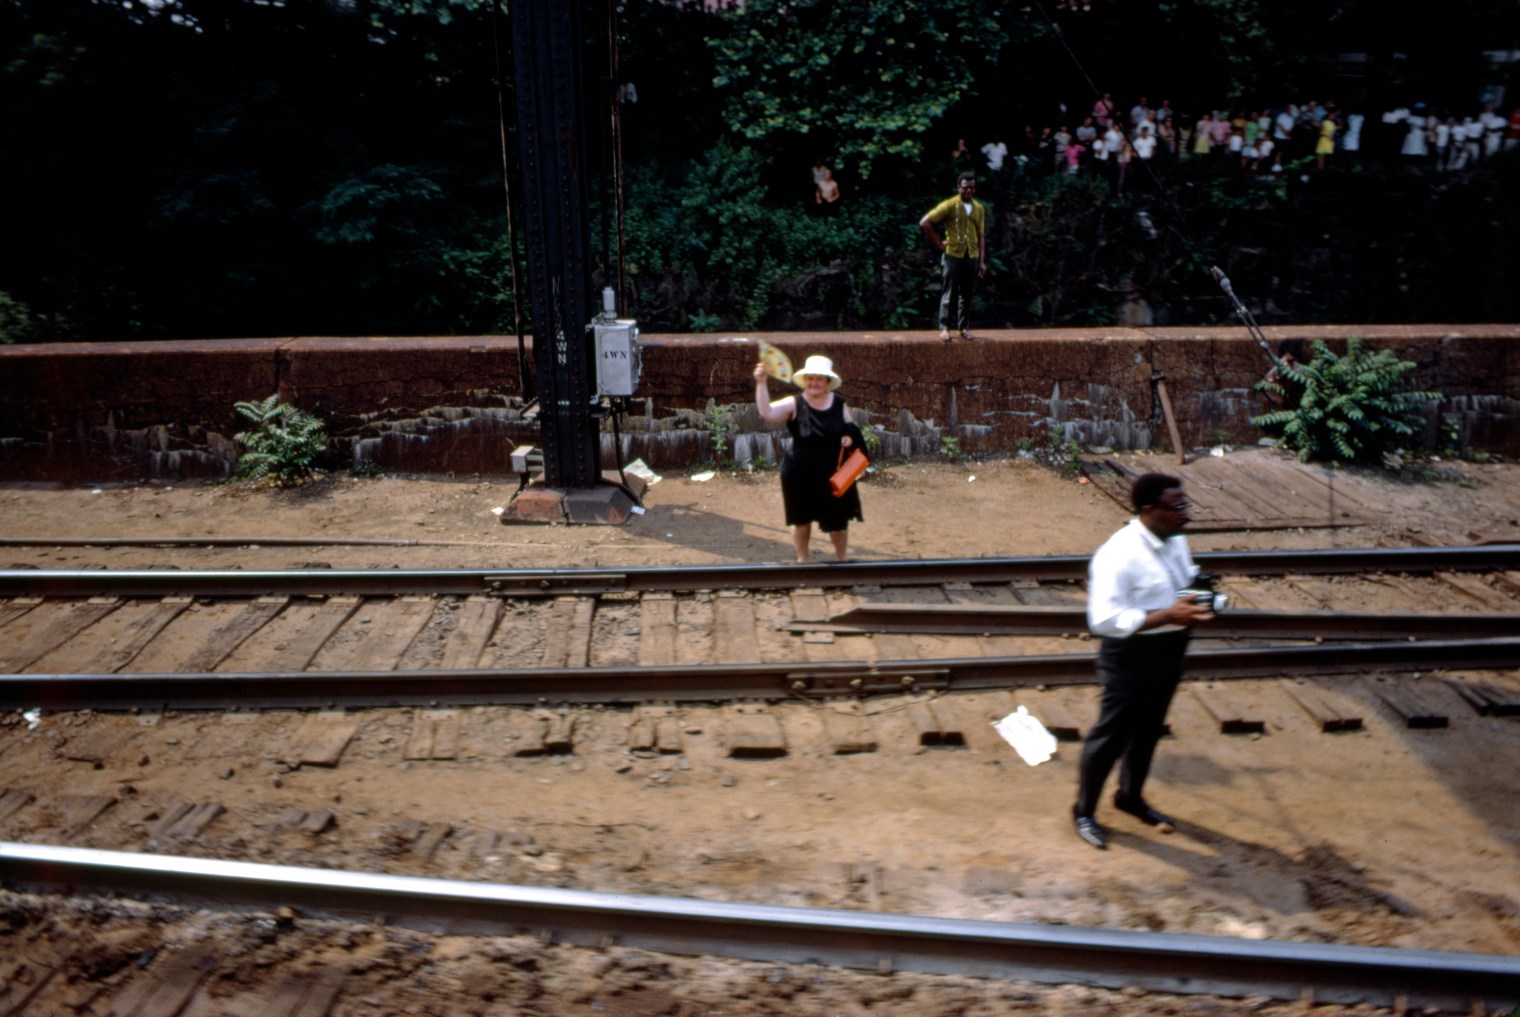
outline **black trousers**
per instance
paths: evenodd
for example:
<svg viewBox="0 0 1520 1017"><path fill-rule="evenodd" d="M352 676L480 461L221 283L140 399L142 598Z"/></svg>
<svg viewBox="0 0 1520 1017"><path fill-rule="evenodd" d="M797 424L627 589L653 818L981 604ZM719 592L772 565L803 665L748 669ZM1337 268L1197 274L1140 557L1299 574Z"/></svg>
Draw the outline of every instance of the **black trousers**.
<svg viewBox="0 0 1520 1017"><path fill-rule="evenodd" d="M942 297L939 310L938 321L941 329L948 330L953 326L962 332L969 332L971 305L978 277L979 257L975 255L963 258L943 254L942 259Z"/></svg>
<svg viewBox="0 0 1520 1017"><path fill-rule="evenodd" d="M1103 685L1099 718L1088 734L1079 766L1079 790L1074 811L1077 816L1094 816L1104 785L1116 762L1120 763L1118 794L1124 798L1140 799L1174 694L1181 678L1183 657L1190 633L1180 630L1152 635L1136 635L1126 639L1102 638L1098 658L1098 672Z"/></svg>

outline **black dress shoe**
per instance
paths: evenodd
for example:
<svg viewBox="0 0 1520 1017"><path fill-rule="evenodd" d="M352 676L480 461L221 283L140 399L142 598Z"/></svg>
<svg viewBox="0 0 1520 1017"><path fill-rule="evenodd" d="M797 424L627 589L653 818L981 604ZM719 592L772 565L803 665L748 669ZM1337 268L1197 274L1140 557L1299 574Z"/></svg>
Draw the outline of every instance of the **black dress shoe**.
<svg viewBox="0 0 1520 1017"><path fill-rule="evenodd" d="M1176 827L1174 820L1152 808L1142 799L1132 799L1115 796L1114 803L1116 808L1137 818L1148 825L1156 826L1161 833L1172 833Z"/></svg>
<svg viewBox="0 0 1520 1017"><path fill-rule="evenodd" d="M1107 842L1103 828L1091 817L1080 816L1075 819L1076 829L1079 837L1094 848L1101 850L1106 850Z"/></svg>

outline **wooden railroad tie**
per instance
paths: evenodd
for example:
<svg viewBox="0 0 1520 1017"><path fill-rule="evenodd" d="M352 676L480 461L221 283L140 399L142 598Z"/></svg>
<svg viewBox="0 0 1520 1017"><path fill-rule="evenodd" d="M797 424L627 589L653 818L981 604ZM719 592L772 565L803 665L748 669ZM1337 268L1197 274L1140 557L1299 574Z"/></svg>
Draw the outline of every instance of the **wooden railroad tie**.
<svg viewBox="0 0 1520 1017"><path fill-rule="evenodd" d="M328 810L305 811L294 807L286 807L277 818L276 823L280 826L311 834L321 834L334 826L336 821L333 813Z"/></svg>
<svg viewBox="0 0 1520 1017"><path fill-rule="evenodd" d="M1445 684L1480 715L1501 717L1520 715L1520 689L1506 687L1494 682L1482 682L1458 679L1446 679Z"/></svg>
<svg viewBox="0 0 1520 1017"><path fill-rule="evenodd" d="M1363 720L1359 713L1354 711L1343 697L1333 695L1316 683L1300 679L1284 679L1279 683L1291 700L1324 732L1328 733L1363 729Z"/></svg>
<svg viewBox="0 0 1520 1017"><path fill-rule="evenodd" d="M677 645L677 626L678 606L674 594L659 592L649 592L640 597L640 638L638 654L639 666L668 666L678 662Z"/></svg>
<svg viewBox="0 0 1520 1017"><path fill-rule="evenodd" d="M907 711L908 718L916 732L919 745L923 747L948 748L961 748L967 746L961 723L954 719L952 712L943 703L937 707L925 701L909 704Z"/></svg>
<svg viewBox="0 0 1520 1017"><path fill-rule="evenodd" d="M410 853L427 860L431 859L443 842L453 831L453 826L446 822L426 822L418 820L409 820L402 823L398 830L401 837L409 846Z"/></svg>
<svg viewBox="0 0 1520 1017"><path fill-rule="evenodd" d="M492 830L478 829L463 831L455 838L456 842L466 845L466 849L471 855L484 861L489 859L508 848L519 848L532 842L531 836L517 831L500 832Z"/></svg>
<svg viewBox="0 0 1520 1017"><path fill-rule="evenodd" d="M107 1013L123 1017L156 1017L183 1013L202 982L216 967L216 956L193 949L187 949L165 957L161 954L144 974L134 978L111 1001Z"/></svg>
<svg viewBox="0 0 1520 1017"><path fill-rule="evenodd" d="M680 719L674 707L667 704L643 704L636 709L628 729L628 746L630 750L641 752L659 752L663 754L676 754L684 751L684 733Z"/></svg>
<svg viewBox="0 0 1520 1017"><path fill-rule="evenodd" d="M740 664L760 660L760 648L756 631L756 618L753 598L746 592L724 590L719 592L713 601L714 619L714 639L717 661L724 664Z"/></svg>
<svg viewBox="0 0 1520 1017"><path fill-rule="evenodd" d="M850 704L843 708L825 708L823 715L826 737L832 753L837 755L876 752L877 742L864 718L859 715L856 704Z"/></svg>
<svg viewBox="0 0 1520 1017"><path fill-rule="evenodd" d="M287 974L276 987L263 1012L271 1017L324 1017L331 1013L347 976L347 971L339 968L322 967L312 971L303 971Z"/></svg>
<svg viewBox="0 0 1520 1017"><path fill-rule="evenodd" d="M1013 710L1021 705L1059 741L1075 742L1083 740L1085 728L1084 719L1079 717L1058 694L1051 693L1032 693L1022 691L1014 697ZM1088 713L1088 720L1096 716L1096 705Z"/></svg>
<svg viewBox="0 0 1520 1017"><path fill-rule="evenodd" d="M36 800L32 793L16 789L6 789L0 792L0 821L8 819Z"/></svg>
<svg viewBox="0 0 1520 1017"><path fill-rule="evenodd" d="M407 760L453 760L457 759L460 737L460 718L457 710L423 710L414 715L412 728L403 752L403 758Z"/></svg>
<svg viewBox="0 0 1520 1017"><path fill-rule="evenodd" d="M541 664L545 668L586 667L589 660L591 634L595 608L594 598L578 596L556 597L553 605L551 622L545 639Z"/></svg>
<svg viewBox="0 0 1520 1017"><path fill-rule="evenodd" d="M195 803L180 801L166 810L150 831L150 837L156 840L174 839L188 840L200 835L210 823L227 810L218 802Z"/></svg>
<svg viewBox="0 0 1520 1017"><path fill-rule="evenodd" d="M59 828L64 835L70 837L78 836L94 823L102 814L117 803L118 799L113 796L66 796L56 804L60 814Z"/></svg>
<svg viewBox="0 0 1520 1017"><path fill-rule="evenodd" d="M1414 683L1395 679L1381 678L1375 680L1374 694L1380 700L1411 729L1435 729L1449 727L1449 708L1447 703L1439 700L1427 690Z"/></svg>
<svg viewBox="0 0 1520 1017"><path fill-rule="evenodd" d="M1265 721L1257 717L1232 693L1213 683L1196 683L1188 686L1194 698L1208 715L1216 721L1222 734L1262 734L1266 731Z"/></svg>
<svg viewBox="0 0 1520 1017"><path fill-rule="evenodd" d="M60 611L48 615L28 631L8 633L7 647L0 649L0 673L13 674L18 673L51 651L69 642L75 636L117 609L123 602L117 597L95 597L83 603L70 604Z"/></svg>
<svg viewBox="0 0 1520 1017"><path fill-rule="evenodd" d="M212 630L199 647L186 658L182 666L186 672L211 672L238 647L282 611L289 602L290 597L269 595L256 598L243 607L236 616Z"/></svg>
<svg viewBox="0 0 1520 1017"><path fill-rule="evenodd" d="M343 711L321 711L307 717L297 731L291 737L286 750L279 758L290 766L314 765L335 768L347 746L359 729L359 721L348 717Z"/></svg>
<svg viewBox="0 0 1520 1017"><path fill-rule="evenodd" d="M786 755L788 750L784 732L777 718L764 706L752 704L742 704L728 708L724 713L725 739L728 755L732 758L772 758Z"/></svg>
<svg viewBox="0 0 1520 1017"><path fill-rule="evenodd" d="M223 713L214 727L204 736L197 739L185 753L185 760L199 760L258 755L262 750L267 737L259 729L260 713Z"/></svg>

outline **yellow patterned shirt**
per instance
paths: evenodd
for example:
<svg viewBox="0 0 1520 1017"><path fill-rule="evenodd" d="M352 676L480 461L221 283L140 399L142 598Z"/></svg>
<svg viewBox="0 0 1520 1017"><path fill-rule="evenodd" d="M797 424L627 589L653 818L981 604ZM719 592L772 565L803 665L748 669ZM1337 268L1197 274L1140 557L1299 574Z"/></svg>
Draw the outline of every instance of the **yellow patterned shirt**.
<svg viewBox="0 0 1520 1017"><path fill-rule="evenodd" d="M985 234L986 207L979 201L973 201L971 214L967 214L964 203L958 195L939 203L926 215L930 222L937 224L948 222L944 227L945 239L945 253L953 257L966 258L979 258L982 238Z"/></svg>

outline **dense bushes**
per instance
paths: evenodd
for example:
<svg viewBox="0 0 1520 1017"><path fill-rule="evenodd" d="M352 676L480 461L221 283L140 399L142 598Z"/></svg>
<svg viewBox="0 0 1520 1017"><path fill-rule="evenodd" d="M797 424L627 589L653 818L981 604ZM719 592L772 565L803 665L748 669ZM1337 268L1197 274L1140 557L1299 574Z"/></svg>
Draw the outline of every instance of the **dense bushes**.
<svg viewBox="0 0 1520 1017"><path fill-rule="evenodd" d="M1506 157L1456 179L1434 181L1393 166L1347 164L1326 174L1256 176L1193 160L1158 166L1155 180L1133 172L1121 197L1101 177L1015 173L985 181L981 192L992 210L989 275L979 287L977 321L982 327L1089 326L1125 321L1164 324L1228 322L1233 313L1208 271L1219 264L1260 320L1325 323L1510 320L1520 310L1516 290L1497 281L1516 269L1512 246L1501 242L1520 175L1520 159ZM925 191L914 198L849 188L833 217L818 217L803 199L768 197L759 155L724 142L673 179L640 167L629 180L628 255L636 313L649 329L687 330L699 308L703 329L804 329L930 328L938 295L938 258L915 228L917 219L944 195ZM1450 232L1453 210L1461 210L1462 243ZM1465 213L1474 207L1495 211L1486 219Z"/></svg>

